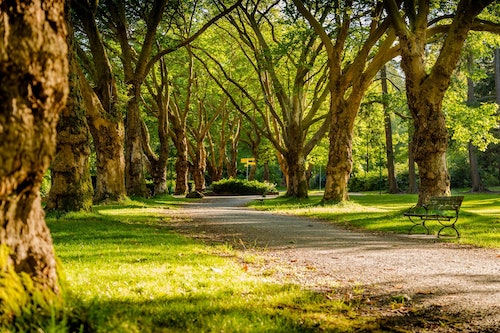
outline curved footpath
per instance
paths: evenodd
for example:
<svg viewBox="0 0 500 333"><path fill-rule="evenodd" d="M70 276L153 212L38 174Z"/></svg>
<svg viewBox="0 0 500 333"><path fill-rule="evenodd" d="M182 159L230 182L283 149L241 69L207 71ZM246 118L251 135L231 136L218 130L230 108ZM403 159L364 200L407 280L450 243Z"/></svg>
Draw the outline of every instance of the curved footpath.
<svg viewBox="0 0 500 333"><path fill-rule="evenodd" d="M274 214L246 208L246 203L256 198L251 196L239 197L207 197L202 200L184 204L182 212L190 220L178 224L176 229L193 237L239 244L247 250L258 250L258 254L264 257L269 268L279 265L281 275L274 277L283 281L298 283L313 289L322 291L341 290L349 297L356 297L356 290L363 295L364 300L368 305L373 298L373 306L367 305L371 312L392 319L392 325L404 326L412 320L417 322L419 318L411 318L417 307L420 316L428 312L428 321L446 316L448 324L431 328L427 327L422 331L445 332L500 332L500 249L484 249L441 242L433 236L384 234L367 232L358 232L309 218ZM406 306L391 307L391 302L403 299ZM414 311L405 312L410 306Z"/></svg>

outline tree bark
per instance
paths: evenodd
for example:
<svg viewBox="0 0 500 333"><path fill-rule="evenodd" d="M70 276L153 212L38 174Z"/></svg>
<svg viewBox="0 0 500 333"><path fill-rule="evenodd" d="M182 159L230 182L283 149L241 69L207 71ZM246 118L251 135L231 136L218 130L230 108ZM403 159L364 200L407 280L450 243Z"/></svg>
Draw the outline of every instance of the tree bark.
<svg viewBox="0 0 500 333"><path fill-rule="evenodd" d="M94 194L94 202L100 202L106 200L119 200L126 196L125 187L124 130L123 119L121 113L117 108L117 91L116 84L106 50L102 40L95 16L96 4L87 0L71 1L71 5L80 21L88 39L92 56L92 61L83 59L82 63L90 65L85 68L92 78L96 87L95 91L91 86L78 65L78 70L80 81L80 87L85 104L87 121L92 136L97 158L96 165L97 173L96 186Z"/></svg>
<svg viewBox="0 0 500 333"><path fill-rule="evenodd" d="M202 141L198 141L191 145L192 148L191 157L192 164L190 166L190 171L192 175L196 191L200 192L204 192L206 189L206 182L205 178L206 166L206 151L203 140Z"/></svg>
<svg viewBox="0 0 500 333"><path fill-rule="evenodd" d="M347 106L338 105L337 107L332 107L331 110L338 110L333 112L330 127L330 131L329 135L330 143L327 166L325 171L326 175L325 191L323 197L323 201L328 202L340 202L348 200L348 183L352 169L353 158L352 157L352 146L354 119L357 113L349 112L343 108Z"/></svg>
<svg viewBox="0 0 500 333"><path fill-rule="evenodd" d="M92 203L93 191L90 170L89 158L90 154L90 135L86 120L76 67L77 66L72 34L71 21L67 15L69 55L69 67L71 71L69 78L69 86L70 90L66 106L61 113L57 127L57 139L56 154L51 165L52 184L48 197L46 210L71 211L90 210Z"/></svg>
<svg viewBox="0 0 500 333"><path fill-rule="evenodd" d="M92 89L84 74L79 70L80 87L86 110L87 121L91 132L96 152L97 181L94 196L94 202L101 202L107 200L115 201L123 199L126 196L124 178L124 169L125 165L123 148L124 136L124 131L122 119L114 117L104 109L100 98L96 95Z"/></svg>
<svg viewBox="0 0 500 333"><path fill-rule="evenodd" d="M0 3L0 11L2 15L0 27L0 115L0 197L0 245L9 249L8 259L0 269L4 272L8 269L12 269L17 273L25 273L32 278L35 288L50 290L56 294L60 293L52 240L44 219L39 190L42 179L55 153L58 114L64 108L68 92L67 30L64 17L64 1L48 0L26 1L4 1Z"/></svg>

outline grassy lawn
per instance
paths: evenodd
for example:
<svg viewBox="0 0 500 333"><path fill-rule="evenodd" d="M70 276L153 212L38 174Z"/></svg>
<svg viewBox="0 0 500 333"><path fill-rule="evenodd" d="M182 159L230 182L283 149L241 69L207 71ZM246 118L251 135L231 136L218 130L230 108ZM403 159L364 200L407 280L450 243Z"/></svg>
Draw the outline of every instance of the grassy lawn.
<svg viewBox="0 0 500 333"><path fill-rule="evenodd" d="M48 217L48 223L52 233L57 254L64 268L68 298L64 317L51 320L40 332L282 332L313 332L320 331L343 332L355 331L361 328L376 331L377 323L375 318L359 316L356 302L345 302L335 295L323 295L304 290L298 286L272 283L272 276L252 271L246 264L244 255L226 245L206 245L175 234L171 229L170 213L178 203L171 196L159 199L139 201L130 201L122 205L96 206L93 213L73 213L60 217ZM38 331L31 327L11 331Z"/></svg>
<svg viewBox="0 0 500 333"><path fill-rule="evenodd" d="M417 195L394 195L374 193L366 193L359 195L350 195L350 202L328 205L321 205L322 194L313 192L309 198L300 200L280 197L250 204L255 208L283 213L319 218L350 227L382 232L406 234L412 225L402 213L417 202ZM448 241L485 247L500 248L500 194L485 194L453 193L457 195L464 195L464 199L456 226L461 235L460 239L442 237ZM436 221L431 221L427 223L432 233L437 234L440 224ZM412 233L423 232L423 229L416 229ZM453 230L449 235L454 235Z"/></svg>
<svg viewBox="0 0 500 333"><path fill-rule="evenodd" d="M174 212L181 200L165 197L148 200L131 200L119 205L95 206L92 213L72 213L62 216L48 216L47 220L65 276L66 300L63 311L49 314L39 313L27 308L24 317L16 321L15 327L0 325L1 332L204 332L383 332L379 318L362 315L363 296L345 299L334 291L328 294L320 294L305 290L297 285L275 283L272 273L254 270L252 264L256 259L227 245L209 245L180 236L172 230ZM348 203L320 206L321 194L313 195L307 200L293 200L281 197L253 203L255 207L291 214L304 215L324 219L350 227L379 232L406 233L411 224L401 214L416 202L416 195L395 195L375 194L353 195ZM500 247L500 196L496 194L466 194L457 226L462 235L461 239L449 239L449 241L488 247ZM431 223L433 233L437 231L437 223Z"/></svg>

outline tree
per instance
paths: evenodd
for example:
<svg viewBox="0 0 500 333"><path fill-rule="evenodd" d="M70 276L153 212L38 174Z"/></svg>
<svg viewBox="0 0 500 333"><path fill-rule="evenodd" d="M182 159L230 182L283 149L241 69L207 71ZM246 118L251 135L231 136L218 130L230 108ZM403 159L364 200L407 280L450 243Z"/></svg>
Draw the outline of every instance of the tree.
<svg viewBox="0 0 500 333"><path fill-rule="evenodd" d="M435 31L429 31L429 25L441 21L437 19L431 23L429 17L431 8L430 1L405 1L403 7L405 15L403 15L396 0L384 0L384 4L399 40L401 56L401 65L406 77L406 86L407 100L415 130L413 138L413 155L418 166L420 185L418 204L426 203L432 195L450 195L450 181L446 163L446 151L448 143L448 135L444 115L442 111L442 102L446 91L449 87L451 76L457 64L465 40L477 17L485 7L489 5L494 0L474 1L462 0L455 6L452 23L448 25L435 24ZM438 57L430 69L428 69L426 47L429 37L442 30L446 33Z"/></svg>
<svg viewBox="0 0 500 333"><path fill-rule="evenodd" d="M354 123L363 97L375 76L386 62L397 55L398 47L393 45L395 38L394 34L390 27L390 19L384 16L380 2L373 5L364 1L346 1L341 3L337 2L321 1L304 2L300 0L293 0L298 10L309 23L324 44L328 58L330 103L329 110L329 138L330 142L328 163L326 169L326 182L323 202L340 202L348 199L347 187L353 163L352 156L352 147ZM330 18L330 22L322 22L313 13L312 8L322 8L321 18Z"/></svg>
<svg viewBox="0 0 500 333"><path fill-rule="evenodd" d="M206 52L207 57L216 64L217 69L209 68L205 63L206 69L222 90L226 92L238 111L272 144L277 152L280 165L287 182L287 196L308 197L308 184L306 174L306 157L327 131L326 110L321 106L328 96L326 76L322 54L322 45L315 34L302 24L299 18L291 16L278 10L279 1L270 3L260 2L247 2L238 8L238 12L227 16L228 21L236 30L219 25L231 39L230 43L237 42L242 56L250 62L249 69L253 75L251 84L245 88L246 82L239 81L218 59ZM222 77L234 85L251 103L251 107L243 106L221 81ZM255 86L260 90L257 96L254 92Z"/></svg>
<svg viewBox="0 0 500 333"><path fill-rule="evenodd" d="M158 136L157 149L153 149L150 138L150 132L144 120L142 120L142 134L143 150L148 162L147 167L153 181L153 196L167 193L166 170L169 154L168 136L169 128L168 112L170 97L170 86L168 78L168 69L163 57L157 63L158 67L158 71L152 70L150 72L151 82L145 82L152 100L148 103L145 103L145 108L150 116L156 120L156 124Z"/></svg>
<svg viewBox="0 0 500 333"><path fill-rule="evenodd" d="M387 104L388 91L387 76L387 72L385 64L381 70L381 82L383 102L384 114L384 122L386 149L387 166L389 186L389 193L398 193L399 191L398 185L396 179L394 160L393 138L392 133L392 124L390 115Z"/></svg>
<svg viewBox="0 0 500 333"><path fill-rule="evenodd" d="M32 278L35 288L51 291L56 294L60 293L52 240L44 219L39 190L42 179L55 153L56 139L56 127L59 113L64 107L68 92L67 30L64 17L64 1L51 0L15 1L9 0L0 3L0 86L0 189L0 247L1 259L0 278L4 278L7 271Z"/></svg>
<svg viewBox="0 0 500 333"><path fill-rule="evenodd" d="M74 47L71 22L68 15L68 26L69 66L70 70L69 83L70 92L66 106L61 113L57 127L57 139L56 154L50 168L52 182L46 206L46 210L72 211L90 210L92 203L93 189L90 174L90 165L89 161L90 151L90 135L85 114L80 88L80 83L78 77L76 53Z"/></svg>
<svg viewBox="0 0 500 333"><path fill-rule="evenodd" d="M149 71L148 64L154 47L157 30L167 4L168 0L155 0L143 3L141 8L137 11L127 11L128 7L123 0L106 0L106 7L111 17L110 23L112 24L114 33L121 48L121 59L123 67L124 81L128 88L128 95L125 134L125 184L128 195L147 196L145 181L143 157L143 130L140 110L141 88ZM139 44L139 53L137 56L133 44L138 42L138 36L131 37L127 30L131 23L127 16L130 12L139 13L136 24L145 23L143 40Z"/></svg>
<svg viewBox="0 0 500 333"><path fill-rule="evenodd" d="M118 95L115 77L112 68L96 18L97 7L98 1L84 0L80 1L71 1L72 8L76 14L75 30L79 31L81 37L85 36L88 41L89 52L85 52L80 42L76 44L80 66L72 67L77 71L80 82L80 89L85 106L87 122L92 136L97 159L96 164L97 173L96 178L96 186L94 196L94 202L99 202L105 200L121 200L125 195L125 188L124 129L123 118L117 105L118 101ZM92 80L93 88L88 80Z"/></svg>

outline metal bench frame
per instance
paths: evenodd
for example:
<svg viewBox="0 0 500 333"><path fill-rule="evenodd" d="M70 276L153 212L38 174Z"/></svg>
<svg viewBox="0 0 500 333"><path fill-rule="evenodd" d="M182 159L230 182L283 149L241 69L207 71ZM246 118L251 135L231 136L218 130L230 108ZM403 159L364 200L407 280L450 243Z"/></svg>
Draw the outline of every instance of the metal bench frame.
<svg viewBox="0 0 500 333"><path fill-rule="evenodd" d="M437 238L439 238L443 230L447 228L452 228L456 233L458 239L460 234L454 225L458 219L459 211L463 200L463 196L440 196L436 197L431 197L429 202L420 206L418 205L412 207L403 214L406 215L413 224L408 233L409 235L415 227L420 226L424 227L429 235L430 232L425 223L429 220L437 220L442 226L438 232Z"/></svg>

